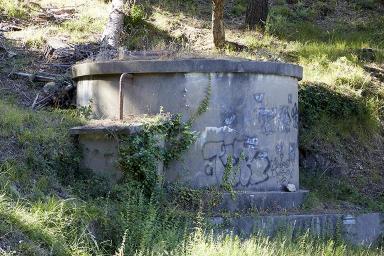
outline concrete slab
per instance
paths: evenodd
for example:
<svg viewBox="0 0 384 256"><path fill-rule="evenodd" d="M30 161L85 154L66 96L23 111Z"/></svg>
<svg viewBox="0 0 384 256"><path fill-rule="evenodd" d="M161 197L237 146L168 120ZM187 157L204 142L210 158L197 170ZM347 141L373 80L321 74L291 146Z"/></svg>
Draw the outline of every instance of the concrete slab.
<svg viewBox="0 0 384 256"><path fill-rule="evenodd" d="M145 60L123 61L116 61L96 62L84 63L73 66L72 71L72 75L74 79L84 76L129 73L143 74L148 73L210 73L214 72L237 73L245 73L249 72L263 74L270 74L294 77L301 80L303 75L303 71L302 67L297 65L277 62L262 62L242 60L218 59L206 59L202 58L196 59L190 58L188 59L162 60Z"/></svg>
<svg viewBox="0 0 384 256"><path fill-rule="evenodd" d="M195 211L202 210L208 214L228 213L243 214L255 213L282 212L286 212L289 210L300 208L309 192L305 190L302 190L294 192L272 191L261 192L241 191L237 191L227 192L223 191L218 188L214 188L207 190L193 190L186 188L179 188L171 186L166 186L168 196L171 203L184 210L189 211Z"/></svg>
<svg viewBox="0 0 384 256"><path fill-rule="evenodd" d="M231 232L244 237L248 237L253 234L261 233L269 236L273 236L283 231L285 235L292 236L296 236L308 232L312 235L327 239L332 238L340 238L351 244L369 246L378 242L381 238L384 231L384 225L383 223L384 217L382 213L350 214L345 214L310 214L304 215L252 216L230 217L223 217L219 216L210 218L210 221L218 232L223 232L227 233Z"/></svg>
<svg viewBox="0 0 384 256"><path fill-rule="evenodd" d="M303 204L305 198L308 194L308 191L304 190L294 192L272 191L262 192L236 191L233 193L223 193L222 200L218 205L211 209L215 212L227 211L230 212L244 212L252 210L261 211L288 210L298 208Z"/></svg>

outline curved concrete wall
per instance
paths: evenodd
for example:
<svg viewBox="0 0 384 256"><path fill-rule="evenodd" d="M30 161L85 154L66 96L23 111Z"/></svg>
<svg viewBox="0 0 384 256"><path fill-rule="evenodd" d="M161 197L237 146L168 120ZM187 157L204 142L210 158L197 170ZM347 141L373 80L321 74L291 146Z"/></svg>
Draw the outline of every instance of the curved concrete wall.
<svg viewBox="0 0 384 256"><path fill-rule="evenodd" d="M167 182L180 182L196 188L222 184L224 170L230 155L233 160L233 169L230 179L236 190L257 191L268 191L281 190L284 185L291 183L299 187L298 150L298 94L297 83L302 75L301 67L287 64L244 61L214 60L183 60L179 61L135 61L81 64L74 67L73 74L77 82L78 91L77 100L79 106L86 106L92 101L93 109L96 119L116 118L118 114L118 89L120 73L133 73L133 80L124 82L124 114L156 114L162 109L167 112L183 114L185 119L189 118L197 109L209 90L211 91L208 111L198 117L192 128L200 133L197 141L184 156L182 160L174 163L165 171L165 177Z"/></svg>

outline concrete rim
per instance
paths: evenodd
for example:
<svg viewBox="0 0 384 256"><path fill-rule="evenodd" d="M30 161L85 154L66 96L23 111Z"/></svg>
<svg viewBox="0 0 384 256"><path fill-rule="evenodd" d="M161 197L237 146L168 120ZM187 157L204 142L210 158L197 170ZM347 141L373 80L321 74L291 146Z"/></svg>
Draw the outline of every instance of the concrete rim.
<svg viewBox="0 0 384 256"><path fill-rule="evenodd" d="M274 62L265 62L241 60L211 59L181 59L179 60L142 60L120 61L96 62L85 63L74 65L72 68L72 76L74 79L86 76L119 74L126 73L140 74L157 73L248 73L267 74L294 77L301 81L303 75L303 68L298 65Z"/></svg>

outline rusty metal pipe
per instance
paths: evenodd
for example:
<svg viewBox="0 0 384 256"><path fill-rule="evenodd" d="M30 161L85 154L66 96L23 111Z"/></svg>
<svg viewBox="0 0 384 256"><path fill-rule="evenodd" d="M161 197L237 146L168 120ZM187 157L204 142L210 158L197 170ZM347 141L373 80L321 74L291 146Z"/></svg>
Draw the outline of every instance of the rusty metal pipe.
<svg viewBox="0 0 384 256"><path fill-rule="evenodd" d="M123 120L124 116L123 112L124 102L124 98L123 85L122 83L124 78L127 78L132 79L133 77L133 75L129 73L124 73L120 76L119 85L119 120Z"/></svg>

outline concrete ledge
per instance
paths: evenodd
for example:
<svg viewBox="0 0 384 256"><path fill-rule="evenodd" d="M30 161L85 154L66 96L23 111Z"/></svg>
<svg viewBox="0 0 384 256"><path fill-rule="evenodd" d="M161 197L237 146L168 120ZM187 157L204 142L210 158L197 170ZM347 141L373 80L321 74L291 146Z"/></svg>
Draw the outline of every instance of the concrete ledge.
<svg viewBox="0 0 384 256"><path fill-rule="evenodd" d="M227 233L232 232L238 235L247 236L258 233L262 233L268 236L272 236L282 231L287 233L287 235L296 236L308 231L313 235L326 238L340 238L352 244L369 246L379 241L384 231L383 214L379 213L358 214L354 215L345 213L347 214L317 214L276 216L251 216L229 217L223 217L219 216L210 218L210 221L218 232L223 232Z"/></svg>
<svg viewBox="0 0 384 256"><path fill-rule="evenodd" d="M262 192L250 191L233 191L232 193L220 191L215 189L211 190L180 190L168 185L167 190L168 200L182 209L188 211L196 211L200 209L209 214L228 213L243 214L254 213L263 214L273 212L285 212L299 208L302 204L308 193L308 191L304 190L293 192L271 191Z"/></svg>
<svg viewBox="0 0 384 256"><path fill-rule="evenodd" d="M272 62L242 61L236 60L214 59L182 59L178 60L145 60L123 61L95 62L78 64L72 67L72 74L73 78L77 78L87 76L112 74L133 73L141 74L150 73L249 73L268 74L294 77L301 81L303 74L303 68L297 65L284 63Z"/></svg>
<svg viewBox="0 0 384 256"><path fill-rule="evenodd" d="M74 127L69 130L70 134L73 135L90 135L90 136L94 135L118 133L121 134L135 134L141 131L143 126L142 124L125 125L121 125L115 124L113 125L89 125Z"/></svg>
<svg viewBox="0 0 384 256"><path fill-rule="evenodd" d="M144 124L142 123L132 123L128 124L120 121L104 120L100 121L94 121L94 122L84 126L75 127L70 129L70 134L75 137L83 152L83 157L81 161L81 167L92 171L96 174L109 180L111 184L115 184L123 177L123 173L119 165L119 146L120 140L118 135L133 135L142 131ZM163 175L163 161L158 161L157 165L159 174ZM164 138L158 135L158 144L162 149L164 146Z"/></svg>
<svg viewBox="0 0 384 256"><path fill-rule="evenodd" d="M160 115L132 115L128 116L123 120L103 119L105 120L94 120L90 121L85 125L71 128L69 131L71 135L97 135L104 134L106 135L114 133L123 134L134 134L138 133L142 130L145 125L150 124L154 124L161 125L168 121L171 117L167 114L162 114Z"/></svg>
<svg viewBox="0 0 384 256"><path fill-rule="evenodd" d="M226 211L233 212L242 211L257 210L261 211L280 210L286 210L293 209L297 208L301 206L305 198L308 193L305 189L300 191L294 192L273 191L263 192L239 191L235 191L234 194L227 193L223 193L221 202L216 206L211 209L215 212Z"/></svg>

